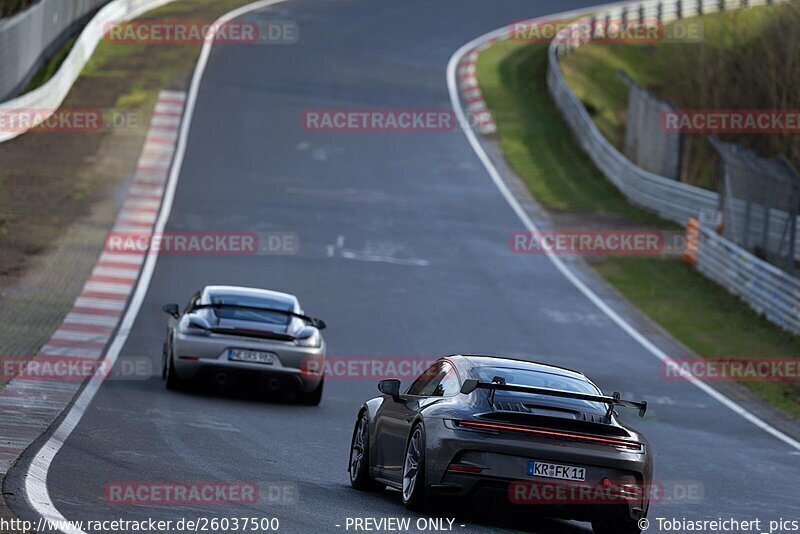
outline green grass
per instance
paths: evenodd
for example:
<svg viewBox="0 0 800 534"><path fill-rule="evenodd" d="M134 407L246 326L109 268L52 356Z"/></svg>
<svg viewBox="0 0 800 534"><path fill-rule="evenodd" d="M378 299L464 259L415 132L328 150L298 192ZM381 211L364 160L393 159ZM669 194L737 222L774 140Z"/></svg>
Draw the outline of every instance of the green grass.
<svg viewBox="0 0 800 534"><path fill-rule="evenodd" d="M646 223L661 228L667 223L630 205L596 168L576 144L549 96L545 82L546 45L506 41L493 46L478 56L477 75L488 105L495 116L500 144L511 167L521 176L536 198L547 207L571 212L588 221L598 214L617 213L626 217L628 223ZM800 352L800 337L786 333L754 312L745 304L680 260L655 257L642 258L610 257L592 265L630 301L684 344L703 357L796 358ZM791 382L746 382L747 386L763 399L800 418L800 386ZM611 106L621 89L618 84L615 97L597 101L598 107ZM590 80L597 84L616 82L600 73L600 81ZM636 55L632 52L624 61L636 61Z"/></svg>
<svg viewBox="0 0 800 534"><path fill-rule="evenodd" d="M68 41L61 46L58 50L34 75L22 91L22 93L26 93L42 86L56 73L61 65L67 57L75 44L77 37L71 37Z"/></svg>
<svg viewBox="0 0 800 534"><path fill-rule="evenodd" d="M503 41L483 52L477 62L477 73L484 96L496 119L501 147L512 167L542 204L550 209L623 215L638 223L662 226L668 223L631 205L602 175L578 146L551 101L545 82L547 59L547 45L542 43L531 44L517 41Z"/></svg>
<svg viewBox="0 0 800 534"><path fill-rule="evenodd" d="M628 46L610 43L599 43L585 46L576 53L569 56L561 63L562 71L569 85L588 110L603 135L619 149L623 147L625 119L628 99L628 88L618 75L619 70L624 71L640 85L653 88L663 85L668 71L668 66L649 57L652 46Z"/></svg>
<svg viewBox="0 0 800 534"><path fill-rule="evenodd" d="M796 89L800 80L800 69L790 67L800 45L800 4L786 4L751 8L687 19L692 25L701 25L703 37L699 42L668 42L647 43L625 42L595 42L581 47L560 62L567 83L584 104L602 133L616 147L622 151L627 112L628 90L617 74L622 69L637 83L680 108L734 108L795 109L800 107L800 93ZM714 191L718 186L717 154L704 135L685 135L684 158L688 162L681 180ZM735 134L725 138L755 149L766 156L785 154L795 166L800 168L800 146L795 135Z"/></svg>
<svg viewBox="0 0 800 534"><path fill-rule="evenodd" d="M596 265L596 269L629 300L683 343L702 356L709 358L777 358L796 359L800 353L800 338L779 329L721 287L701 275L685 262L676 259L630 258L617 257ZM787 382L747 382L748 387L767 400L795 416L800 418L800 385Z"/></svg>
<svg viewBox="0 0 800 534"><path fill-rule="evenodd" d="M78 37L72 37L57 51L55 55L48 60L31 79L21 93L27 93L41 86L49 80L57 71L72 49Z"/></svg>

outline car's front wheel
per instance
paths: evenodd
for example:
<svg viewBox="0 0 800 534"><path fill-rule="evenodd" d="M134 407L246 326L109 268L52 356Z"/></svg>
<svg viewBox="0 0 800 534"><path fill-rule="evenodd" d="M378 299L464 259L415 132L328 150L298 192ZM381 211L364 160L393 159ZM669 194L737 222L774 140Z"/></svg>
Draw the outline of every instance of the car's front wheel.
<svg viewBox="0 0 800 534"><path fill-rule="evenodd" d="M425 475L424 471L425 461L425 432L422 424L417 424L412 430L407 444L402 475L402 499L404 504L411 509L418 509L422 507L424 503L425 491Z"/></svg>
<svg viewBox="0 0 800 534"><path fill-rule="evenodd" d="M369 450L369 421L366 412L362 412L357 421L354 430L351 446L349 467L350 483L355 489L365 491L375 489L378 487L376 483L371 477L369 473L370 469Z"/></svg>

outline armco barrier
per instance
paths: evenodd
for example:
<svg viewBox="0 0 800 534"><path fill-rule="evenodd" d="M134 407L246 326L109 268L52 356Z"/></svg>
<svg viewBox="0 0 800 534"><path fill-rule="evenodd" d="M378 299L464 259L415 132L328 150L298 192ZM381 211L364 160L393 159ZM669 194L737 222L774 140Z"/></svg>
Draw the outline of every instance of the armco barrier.
<svg viewBox="0 0 800 534"><path fill-rule="evenodd" d="M103 36L104 26L109 22L130 20L148 11L170 3L176 0L113 0L100 9L85 26L69 54L53 77L40 87L30 92L0 104L0 114L7 113L22 109L55 110L59 107ZM25 46L22 41L12 46L5 43L0 44L0 65L4 65L5 53L21 53L19 47ZM21 129L12 131L0 131L0 142L9 141L25 132ZM67 5L71 4L75 0L57 0L53 3ZM44 122L50 115L46 113L40 113L39 118ZM34 51L39 54L43 51L38 46ZM51 3L44 0L38 5ZM26 14L21 12L17 17ZM14 22L12 17L9 21Z"/></svg>
<svg viewBox="0 0 800 534"><path fill-rule="evenodd" d="M20 90L48 54L65 42L64 38L74 26L82 24L89 15L109 0L40 0L20 12L6 18L0 19L0 98L10 98Z"/></svg>
<svg viewBox="0 0 800 534"><path fill-rule="evenodd" d="M767 319L787 330L800 335L800 280L749 253L709 228L705 227L695 219L690 219L687 228L687 243L692 243L687 249L687 257L701 273L723 286L746 302L756 311L764 314Z"/></svg>
<svg viewBox="0 0 800 534"><path fill-rule="evenodd" d="M559 59L570 53L589 41L587 33L565 27L550 44L547 82L550 93L577 141L607 178L634 204L655 212L665 218L682 224L704 210L717 210L719 201L717 193L648 172L638 167L621 153L604 137L579 99L568 86L559 65ZM778 3L787 0L648 0L611 7L594 15L595 20L603 19L635 21L640 20L657 20L666 23L687 17L754 6ZM800 234L796 242L796 257L800 260ZM576 22L584 25L592 21L590 17Z"/></svg>

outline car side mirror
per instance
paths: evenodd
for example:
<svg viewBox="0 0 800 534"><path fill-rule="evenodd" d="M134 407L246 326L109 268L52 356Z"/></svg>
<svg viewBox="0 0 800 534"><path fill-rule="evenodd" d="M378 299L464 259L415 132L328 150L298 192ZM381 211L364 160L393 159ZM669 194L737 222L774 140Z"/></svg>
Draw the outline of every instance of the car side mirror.
<svg viewBox="0 0 800 534"><path fill-rule="evenodd" d="M179 316L179 308L178 304L177 304L171 303L173 304L165 304L162 308L162 310L173 317L177 319Z"/></svg>
<svg viewBox="0 0 800 534"><path fill-rule="evenodd" d="M395 397L399 396L401 381L396 379L387 379L381 380L378 384L378 388L381 393Z"/></svg>

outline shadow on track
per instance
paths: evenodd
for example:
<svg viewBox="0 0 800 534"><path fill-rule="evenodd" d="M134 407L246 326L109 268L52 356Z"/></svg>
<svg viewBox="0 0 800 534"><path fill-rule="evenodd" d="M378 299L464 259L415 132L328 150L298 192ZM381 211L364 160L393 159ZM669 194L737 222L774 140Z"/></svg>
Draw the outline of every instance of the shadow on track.
<svg viewBox="0 0 800 534"><path fill-rule="evenodd" d="M478 498L468 498L466 499L437 499L418 512L413 512L416 517L430 517L448 519L455 519L454 526L457 531L461 524L494 530L501 529L541 534L591 534L591 528L588 523L581 523L554 518L538 513L532 506L515 506L496 499L489 501L482 501ZM374 493L388 504L396 506L404 513L409 513L403 508L399 491L388 489ZM355 491L350 488L346 488L347 491Z"/></svg>

